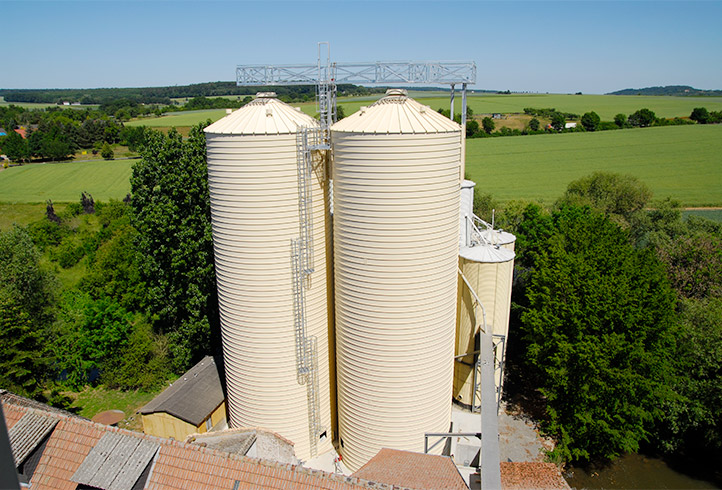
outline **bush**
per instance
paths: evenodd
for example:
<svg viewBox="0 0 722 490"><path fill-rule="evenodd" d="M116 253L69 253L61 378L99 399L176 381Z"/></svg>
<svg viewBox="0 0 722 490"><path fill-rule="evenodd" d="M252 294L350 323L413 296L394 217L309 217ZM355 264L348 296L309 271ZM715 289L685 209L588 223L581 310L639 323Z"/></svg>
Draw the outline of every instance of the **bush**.
<svg viewBox="0 0 722 490"><path fill-rule="evenodd" d="M581 123L586 131L596 131L600 124L601 120L598 114L592 111L593 112L588 112L583 115L581 119Z"/></svg>
<svg viewBox="0 0 722 490"><path fill-rule="evenodd" d="M700 124L707 124L710 120L710 115L706 108L701 107L699 108L694 108L690 116L690 119Z"/></svg>
<svg viewBox="0 0 722 490"><path fill-rule="evenodd" d="M111 146L106 142L103 146L101 150L101 156L103 159L110 160L114 158L114 152Z"/></svg>

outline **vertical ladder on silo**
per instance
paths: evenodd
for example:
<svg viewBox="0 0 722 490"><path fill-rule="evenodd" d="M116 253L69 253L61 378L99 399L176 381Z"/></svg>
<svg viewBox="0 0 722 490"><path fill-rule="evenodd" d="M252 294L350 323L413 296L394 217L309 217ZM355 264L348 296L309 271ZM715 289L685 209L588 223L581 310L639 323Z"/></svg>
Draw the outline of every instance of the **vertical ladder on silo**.
<svg viewBox="0 0 722 490"><path fill-rule="evenodd" d="M319 437L325 430L320 423L320 408L316 354L316 338L306 334L306 289L310 275L313 271L312 202L311 185L313 165L312 149L317 146L321 134L316 128L298 128L297 138L298 207L299 215L299 238L292 240L292 260L294 324L296 344L297 382L306 385L308 410L309 434L312 458L317 454L317 442Z"/></svg>

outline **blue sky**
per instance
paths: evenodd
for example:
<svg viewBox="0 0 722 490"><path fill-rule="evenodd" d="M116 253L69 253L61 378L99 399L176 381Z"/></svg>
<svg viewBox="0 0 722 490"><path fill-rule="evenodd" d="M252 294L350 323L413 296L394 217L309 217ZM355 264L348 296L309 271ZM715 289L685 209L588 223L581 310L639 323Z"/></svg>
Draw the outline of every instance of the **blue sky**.
<svg viewBox="0 0 722 490"><path fill-rule="evenodd" d="M660 85L685 84L708 89L722 89L722 1L546 1L380 2L355 0L279 2L223 1L15 1L0 0L0 88L67 88L177 85L220 80L233 80L236 64L316 63L317 41L330 41L333 61L470 60L477 62L478 88L519 91L604 93L621 89Z"/></svg>

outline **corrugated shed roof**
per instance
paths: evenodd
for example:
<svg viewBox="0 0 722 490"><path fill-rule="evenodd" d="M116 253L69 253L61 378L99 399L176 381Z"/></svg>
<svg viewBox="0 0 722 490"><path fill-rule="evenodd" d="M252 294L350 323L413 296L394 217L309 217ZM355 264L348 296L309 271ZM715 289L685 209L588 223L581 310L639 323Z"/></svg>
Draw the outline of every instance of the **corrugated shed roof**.
<svg viewBox="0 0 722 490"><path fill-rule="evenodd" d="M405 91L389 90L386 96L369 106L337 122L331 127L331 131L340 132L381 134L415 134L457 132L461 132L461 126L427 106L421 104L405 95Z"/></svg>
<svg viewBox="0 0 722 490"><path fill-rule="evenodd" d="M224 396L219 367L211 356L207 356L177 380L168 388L139 410L143 415L157 412L165 412L198 427L224 400Z"/></svg>
<svg viewBox="0 0 722 490"><path fill-rule="evenodd" d="M385 483L391 485L401 485L415 489L454 490L469 490L452 459L448 457L384 448L366 464L353 474L354 477Z"/></svg>
<svg viewBox="0 0 722 490"><path fill-rule="evenodd" d="M519 490L534 489L557 490L568 490L571 489L564 479L558 467L552 463L526 462L500 462L502 490Z"/></svg>
<svg viewBox="0 0 722 490"><path fill-rule="evenodd" d="M15 461L15 466L19 466L47 435L54 428L58 421L56 419L37 413L26 413L8 432L10 443Z"/></svg>
<svg viewBox="0 0 722 490"><path fill-rule="evenodd" d="M465 259L482 263L502 263L512 261L515 257L515 253L509 250L491 245L478 245L471 247L461 247L458 254Z"/></svg>
<svg viewBox="0 0 722 490"><path fill-rule="evenodd" d="M205 133L237 135L265 135L292 134L297 132L299 126L314 127L318 126L318 122L313 118L285 103L275 98L275 94L271 95L265 94L258 94L256 99L214 123L204 129Z"/></svg>

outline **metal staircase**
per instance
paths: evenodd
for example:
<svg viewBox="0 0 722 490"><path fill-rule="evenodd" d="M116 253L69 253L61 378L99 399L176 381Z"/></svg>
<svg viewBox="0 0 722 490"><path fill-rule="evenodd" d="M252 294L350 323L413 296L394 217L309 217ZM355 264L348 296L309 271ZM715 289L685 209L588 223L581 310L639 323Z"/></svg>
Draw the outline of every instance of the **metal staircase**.
<svg viewBox="0 0 722 490"><path fill-rule="evenodd" d="M296 347L297 383L306 385L307 393L309 436L312 457L317 456L317 442L326 430L321 426L317 360L317 338L306 334L306 291L311 275L314 271L313 240L312 184L313 172L313 150L319 148L322 135L320 129L303 127L298 129L297 136L298 205L299 227L299 237L292 240L292 271L294 324Z"/></svg>

